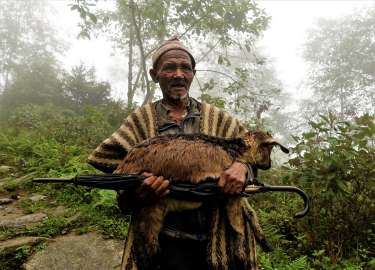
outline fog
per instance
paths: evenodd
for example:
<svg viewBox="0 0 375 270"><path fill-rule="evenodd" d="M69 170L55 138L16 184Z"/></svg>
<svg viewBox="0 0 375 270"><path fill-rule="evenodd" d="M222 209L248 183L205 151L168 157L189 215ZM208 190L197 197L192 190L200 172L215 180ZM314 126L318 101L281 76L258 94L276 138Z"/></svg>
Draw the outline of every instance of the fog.
<svg viewBox="0 0 375 270"><path fill-rule="evenodd" d="M189 95L201 102L209 103L237 118L239 122L222 113L200 119L200 132L204 133L203 124L212 121L222 132L244 130L270 138L271 134L276 141L262 148L267 150L281 143L290 149L290 155L274 150L271 170L260 171L257 180L270 184L298 186L310 195L313 207L302 221L290 218L302 202L296 197L283 194L249 196L249 201L256 211L266 235L274 249L272 253L259 252L257 260L262 269L374 269L374 223L370 222L375 215L374 198L375 166L375 1L263 1L235 0L231 1L97 0L0 0L0 269L94 269L103 262L103 269L118 269L121 263L120 253L129 228L129 215L120 212L114 191L59 185L38 186L30 180L36 177L72 178L78 175L102 174L86 161L94 149L104 150L96 156L100 163L104 155L113 170L144 134L158 133L157 121L134 121L152 115L152 109L136 113L131 112L146 104L155 104L163 98L159 85L153 82L149 74L152 56L163 41L175 36L191 51L197 65ZM66 238L76 239L78 233L81 237L111 238L103 242L75 240L58 249L59 255L41 259L39 263L52 263L53 267L32 266L36 255L48 255L53 242L59 244ZM247 146L253 160L246 160L248 170L258 168L259 145ZM80 251L78 259L71 248L76 243L82 244ZM122 124L133 131L121 130L114 134ZM92 249L98 254L117 254L100 256L88 254ZM103 248L117 246L116 250L103 252ZM63 265L55 268L57 261Z"/></svg>
<svg viewBox="0 0 375 270"><path fill-rule="evenodd" d="M314 89L316 81L310 77L319 70L319 59L310 60L303 56L313 45L314 35L324 34L324 29L319 20L328 20L339 23L342 18L350 18L354 20L356 16L363 16L375 6L372 1L258 1L256 8L261 12L254 16L248 4L249 11L232 9L232 16L240 16L242 12L247 12L247 26L230 20L220 27L210 24L215 23L215 16L220 16L220 11L215 14L207 14L197 20L183 13L178 23L178 14L173 13L170 18L163 18L170 23L157 30L157 25L161 19L151 5L141 4L138 12L148 12L142 20L142 15L138 15L138 28L144 43L144 50L150 52L144 60L141 57L134 30L132 38L133 70L129 71L129 30L132 23L130 13L126 13L126 4L114 1L45 1L38 3L32 1L27 5L22 6L22 1L9 2L3 1L3 13L6 6L13 11L4 17L3 24L10 14L17 16L17 12L35 12L29 19L19 22L32 25L33 15L43 29L41 41L54 59L60 73L80 65L95 69L95 80L110 83L110 97L127 103L127 107L138 106L145 102L145 98L160 98L161 94L157 86L150 82L149 75L140 71L144 64L147 71L150 67L150 58L153 48L172 35L181 35L181 40L186 43L198 60L204 57L197 65L198 71L190 92L194 98L211 97L222 103L226 109L235 114L241 119L263 123L277 133L295 128L272 123L278 116L283 118L277 122L285 122L289 113L295 126L299 126L304 119L312 119L320 109L318 105L330 92L324 90L324 98L313 100L321 89ZM352 117L371 109L373 83L366 83L366 100L360 110L349 108ZM2 93L15 77L14 62L2 67ZM6 55L12 45L6 38L8 29L3 28L3 60L13 57L25 60L31 56L16 57L17 49L13 47L12 55ZM30 39L37 31L32 26L30 30L22 29L20 39L26 47L37 42ZM193 6L189 9L198 17L205 11ZM371 25L360 34L368 34L370 41L373 34ZM348 34L339 32L349 30L338 26L336 30L338 35ZM236 96L255 96L248 99L236 100ZM181 9L181 4L175 4L170 8ZM335 104L331 109L325 104L324 110L334 110ZM34 6L34 11L21 11ZM141 78L136 85L137 71ZM128 84L129 75L134 80ZM117 9L124 9L122 16ZM53 38L56 44L48 44ZM373 42L361 46L372 46ZM199 24L195 30L194 23ZM236 91L229 90L236 87ZM225 2L221 8L225 8Z"/></svg>

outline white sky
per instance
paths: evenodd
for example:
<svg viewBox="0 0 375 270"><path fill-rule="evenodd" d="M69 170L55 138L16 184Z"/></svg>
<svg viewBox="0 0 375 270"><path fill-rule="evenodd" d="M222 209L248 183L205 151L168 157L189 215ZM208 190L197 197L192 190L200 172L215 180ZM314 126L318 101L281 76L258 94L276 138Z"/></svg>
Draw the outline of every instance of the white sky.
<svg viewBox="0 0 375 270"><path fill-rule="evenodd" d="M352 12L358 9L368 7L375 4L375 0L340 1L314 0L316 1L298 0L291 1L279 0L258 0L257 2L272 18L269 29L265 31L264 38L259 42L265 55L273 59L274 64L276 68L278 78L283 82L285 90L293 94L293 97L297 99L307 95L307 91L303 90L300 86L306 75L306 67L301 56L302 52L302 46L306 38L306 33L308 29L312 27L317 18L322 17L338 17ZM79 64L81 61L87 65L93 65L96 67L98 76L100 79L109 81L117 94L116 97L126 97L126 92L121 90L126 88L124 77L127 66L126 62L122 59L113 54L110 42L104 39L80 40L75 39L79 30L77 26L79 20L77 12L71 12L67 6L70 1L53 1L57 9L56 17L58 26L68 40L73 40L70 48L66 55L62 60L65 66L70 67ZM113 6L114 1L99 2L103 5Z"/></svg>
<svg viewBox="0 0 375 270"><path fill-rule="evenodd" d="M301 0L288 1L282 0L262 0L258 1L259 5L266 10L268 14L272 16L270 27L264 34L264 38L260 43L264 48L264 52L273 59L277 71L277 75L284 85L285 90L292 93L295 98L299 98L308 94L306 89L301 89L300 86L306 75L307 67L302 58L302 46L306 39L307 30L313 26L317 19L321 17L332 18L342 16L353 12L357 9L369 7L375 4L375 0L337 1L317 0L313 1Z"/></svg>

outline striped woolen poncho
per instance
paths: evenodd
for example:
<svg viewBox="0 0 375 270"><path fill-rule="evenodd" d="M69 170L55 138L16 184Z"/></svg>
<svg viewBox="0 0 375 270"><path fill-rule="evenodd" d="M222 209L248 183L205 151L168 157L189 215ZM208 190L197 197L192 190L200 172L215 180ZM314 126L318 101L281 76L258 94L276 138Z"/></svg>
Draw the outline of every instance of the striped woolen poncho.
<svg viewBox="0 0 375 270"><path fill-rule="evenodd" d="M256 240L261 243L265 240L255 212L244 198L229 199L226 204L218 206L214 209L209 241L207 259L211 269L242 269L253 270L257 269L255 249ZM155 102L139 108L127 117L119 129L99 145L89 157L89 163L102 171L122 173L115 170L132 147L149 138L158 136L158 121L155 108ZM154 269L151 258L158 252L158 235L163 218L168 210L168 204L163 202L132 214L132 218L125 246L121 269L145 270ZM207 135L225 138L234 138L241 137L245 134L246 130L238 121L227 113L209 104L202 103L200 113L200 132Z"/></svg>
<svg viewBox="0 0 375 270"><path fill-rule="evenodd" d="M88 158L89 163L100 170L106 172L113 172L121 162L129 150L134 146L145 140L159 135L158 133L157 118L155 108L155 104L151 103L137 109L126 118L118 130L100 144ZM229 138L241 137L246 131L244 127L240 125L239 121L220 109L206 103L202 103L201 109L200 132L204 134L218 137Z"/></svg>

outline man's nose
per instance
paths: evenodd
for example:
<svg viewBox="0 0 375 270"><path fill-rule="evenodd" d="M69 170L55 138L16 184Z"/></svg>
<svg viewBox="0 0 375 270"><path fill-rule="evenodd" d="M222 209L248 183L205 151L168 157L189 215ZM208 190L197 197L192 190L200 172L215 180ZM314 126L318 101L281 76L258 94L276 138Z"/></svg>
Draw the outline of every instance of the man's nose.
<svg viewBox="0 0 375 270"><path fill-rule="evenodd" d="M184 74L181 68L177 68L175 71L174 77L177 78L184 78Z"/></svg>

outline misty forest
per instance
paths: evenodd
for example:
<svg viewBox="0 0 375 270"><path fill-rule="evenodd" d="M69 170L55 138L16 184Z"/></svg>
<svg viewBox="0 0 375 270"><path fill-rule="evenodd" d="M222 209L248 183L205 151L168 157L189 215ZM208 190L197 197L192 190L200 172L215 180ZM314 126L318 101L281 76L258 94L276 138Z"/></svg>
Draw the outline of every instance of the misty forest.
<svg viewBox="0 0 375 270"><path fill-rule="evenodd" d="M36 177L52 177L69 178L80 175L101 173L86 163L89 153L120 126L122 120L137 107L162 97L159 86L152 81L148 72L151 66L151 55L161 42L175 35L192 50L197 63L196 74L190 92L190 96L224 109L239 119L250 130L258 129L268 131L291 150L288 156L277 149L272 155L272 169L260 172L259 180L269 184L298 186L310 194L311 210L303 219L294 219L293 215L303 206L299 197L288 193L270 193L251 196L249 200L258 215L263 229L273 248L272 253L257 252L259 267L264 270L321 269L375 269L375 209L374 205L375 177L375 4L370 8L359 8L344 16L320 18L311 25L301 49L302 57L308 68L296 96L287 91L277 73L272 59L258 45L273 18L256 1L134 0L92 1L88 0L56 1L29 0L21 1L0 0L0 269L67 269L38 267L42 260L38 256L54 244L69 245L69 241L80 241L86 237L98 237L83 243L93 249L97 241L103 241L102 246L115 246L114 250L100 251L104 261L100 269L118 269L130 218L119 211L114 191L64 185L36 185L30 181ZM103 78L93 64L84 62L71 66L63 64L72 42L60 33L55 21L61 5L66 7L66 15L78 22L71 34L74 40L84 40L88 46L101 39L109 43L114 61L111 79Z"/></svg>

